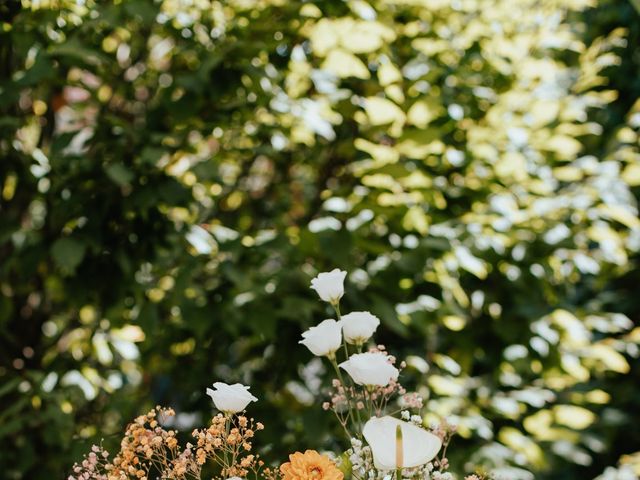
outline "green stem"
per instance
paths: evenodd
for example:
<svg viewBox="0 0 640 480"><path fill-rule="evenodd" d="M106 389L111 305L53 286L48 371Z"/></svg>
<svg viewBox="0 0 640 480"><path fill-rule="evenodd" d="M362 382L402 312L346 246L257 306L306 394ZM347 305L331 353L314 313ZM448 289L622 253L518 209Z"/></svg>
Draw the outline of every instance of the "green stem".
<svg viewBox="0 0 640 480"><path fill-rule="evenodd" d="M346 385L345 383L341 372L334 355L334 356L330 357L329 356L330 363L331 363L342 386L345 391L345 395L350 408L350 401L349 397L347 393Z"/></svg>
<svg viewBox="0 0 640 480"><path fill-rule="evenodd" d="M361 438L361 433L363 429L363 423L361 418L360 411L356 402L355 408L358 424L358 433Z"/></svg>
<svg viewBox="0 0 640 480"><path fill-rule="evenodd" d="M372 398L372 391L373 391L372 387L367 387L365 391L366 391L366 396L367 404L368 408L369 418L372 418L374 413L374 406Z"/></svg>
<svg viewBox="0 0 640 480"><path fill-rule="evenodd" d="M359 409L356 401L354 400L353 410L356 412L353 415L350 395L348 395L347 387L334 355L334 357L330 359L338 376L339 380L343 386L349 409L349 415L354 423L357 423L355 430L359 438L362 438L362 421ZM334 308L338 322L341 322L341 315L339 303L331 304ZM349 353L346 341L343 336L342 342L345 355L345 361L349 359Z"/></svg>
<svg viewBox="0 0 640 480"><path fill-rule="evenodd" d="M225 446L227 443L227 439L228 439L231 427L231 420L232 414L228 413L224 413L225 417L225 436L224 440ZM224 461L223 470L224 468L225 475L228 475L228 453L225 447L223 455Z"/></svg>
<svg viewBox="0 0 640 480"><path fill-rule="evenodd" d="M352 400L349 395L346 383L334 356L332 357L328 357L335 371L339 381L343 387L346 400L347 400L348 412L348 418L350 418L354 424L358 423L357 424L355 429L357 437L361 438L362 423L360 418L360 414L355 404L352 406ZM352 410L353 407L354 412L355 410L355 416Z"/></svg>
<svg viewBox="0 0 640 480"><path fill-rule="evenodd" d="M338 323L339 322L341 321L341 314L340 310L339 303L337 303L333 305L336 315ZM349 356L347 344L343 335L342 342L345 355L345 360L348 360Z"/></svg>

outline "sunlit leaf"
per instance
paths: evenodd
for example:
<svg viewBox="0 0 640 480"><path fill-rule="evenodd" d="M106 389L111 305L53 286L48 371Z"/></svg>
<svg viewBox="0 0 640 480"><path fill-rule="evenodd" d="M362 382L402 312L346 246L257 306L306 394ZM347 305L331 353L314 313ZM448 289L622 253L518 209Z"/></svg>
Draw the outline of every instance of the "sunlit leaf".
<svg viewBox="0 0 640 480"><path fill-rule="evenodd" d="M335 49L330 52L322 65L322 68L342 78L353 77L364 79L370 78L370 73L366 65L357 57L351 53L341 49Z"/></svg>

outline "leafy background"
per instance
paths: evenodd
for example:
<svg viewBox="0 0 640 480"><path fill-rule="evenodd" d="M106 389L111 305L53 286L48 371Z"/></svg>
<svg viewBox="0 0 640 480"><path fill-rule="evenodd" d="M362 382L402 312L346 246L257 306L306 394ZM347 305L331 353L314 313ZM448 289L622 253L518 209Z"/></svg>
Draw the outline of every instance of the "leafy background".
<svg viewBox="0 0 640 480"><path fill-rule="evenodd" d="M213 411L204 389L215 380L247 383L261 400L250 412L268 422L260 441L265 455L276 463L293 450L340 447L332 421L312 400L329 376L298 342L300 332L331 314L307 286L317 272L337 267L350 271L343 311L369 309L383 320L377 339L410 364L404 381L427 396L426 420L448 415L460 425L451 457L457 471L481 465L507 478L618 478L640 476L640 418L639 227L637 205L640 181L640 17L636 0L360 0L309 2L274 0L129 0L125 1L11 0L0 4L0 443L0 466L5 479L61 479L93 441L112 447L129 419L158 402L178 409L177 426L187 432Z"/></svg>

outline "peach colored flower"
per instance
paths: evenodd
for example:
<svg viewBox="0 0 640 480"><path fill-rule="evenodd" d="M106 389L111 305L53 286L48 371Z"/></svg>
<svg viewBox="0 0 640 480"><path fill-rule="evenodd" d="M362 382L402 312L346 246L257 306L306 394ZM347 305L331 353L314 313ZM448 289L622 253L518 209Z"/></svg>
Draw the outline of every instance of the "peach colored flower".
<svg viewBox="0 0 640 480"><path fill-rule="evenodd" d="M289 455L290 461L281 465L280 470L284 480L343 480L344 476L332 460L314 450L308 450L303 453L299 452Z"/></svg>

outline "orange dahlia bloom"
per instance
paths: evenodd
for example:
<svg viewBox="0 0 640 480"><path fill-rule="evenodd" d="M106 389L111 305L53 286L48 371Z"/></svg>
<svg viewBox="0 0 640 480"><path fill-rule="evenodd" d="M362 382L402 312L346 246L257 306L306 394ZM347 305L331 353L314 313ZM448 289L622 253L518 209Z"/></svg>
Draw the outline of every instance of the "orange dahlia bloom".
<svg viewBox="0 0 640 480"><path fill-rule="evenodd" d="M280 470L284 480L343 480L344 476L332 460L314 450L308 450L303 453L299 452L289 455L289 462L285 463L280 466Z"/></svg>

